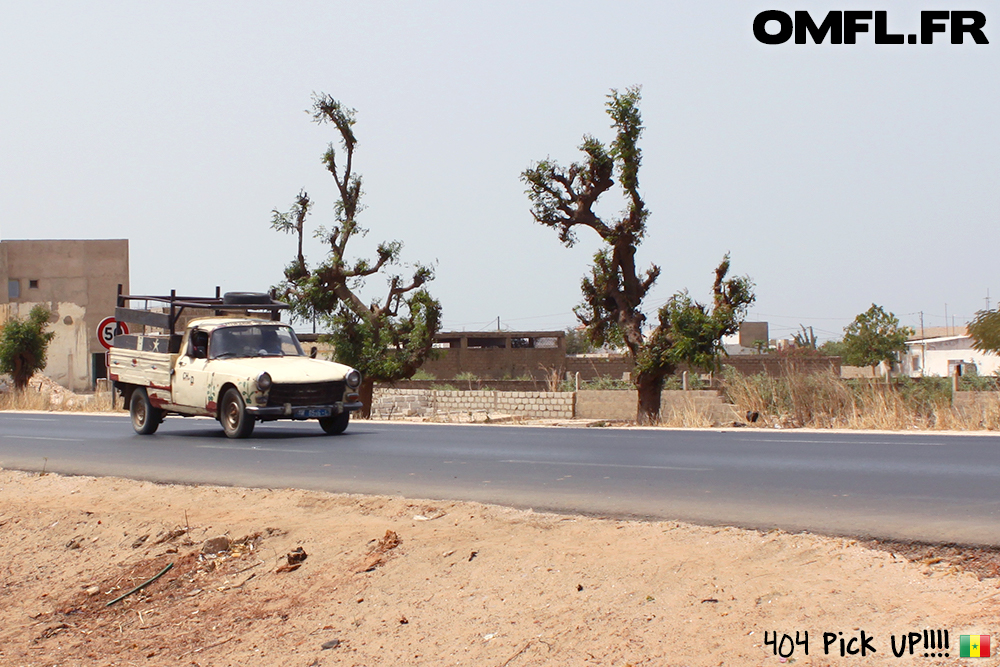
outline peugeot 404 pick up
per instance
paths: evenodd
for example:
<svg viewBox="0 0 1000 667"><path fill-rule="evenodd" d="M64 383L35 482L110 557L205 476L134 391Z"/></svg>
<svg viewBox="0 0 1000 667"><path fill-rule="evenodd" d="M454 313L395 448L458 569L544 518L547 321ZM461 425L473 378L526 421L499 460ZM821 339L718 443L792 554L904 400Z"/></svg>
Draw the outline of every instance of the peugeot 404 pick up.
<svg viewBox="0 0 1000 667"><path fill-rule="evenodd" d="M258 421L290 420L317 420L326 434L343 434L349 423L351 412L363 408L357 392L362 375L350 366L306 356L291 326L279 322L280 312L288 306L263 293L228 293L220 298L217 291L216 298L131 296L119 294L116 319L156 333L117 334L109 354L109 378L128 406L134 431L145 436L154 433L167 415L207 416L218 420L229 438L248 438ZM209 311L209 316L189 319L181 334L175 331L184 311ZM136 300L164 304L158 310L126 308Z"/></svg>

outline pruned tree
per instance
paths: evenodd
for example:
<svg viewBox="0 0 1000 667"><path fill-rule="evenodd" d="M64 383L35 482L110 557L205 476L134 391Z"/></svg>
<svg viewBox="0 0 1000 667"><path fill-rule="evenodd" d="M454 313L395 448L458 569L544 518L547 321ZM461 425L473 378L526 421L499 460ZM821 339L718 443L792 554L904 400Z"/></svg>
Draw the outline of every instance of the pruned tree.
<svg viewBox="0 0 1000 667"><path fill-rule="evenodd" d="M898 319L892 312L887 312L880 306L873 304L868 310L858 315L845 329L843 341L843 361L849 365L862 366L872 366L873 372L882 361L892 364L897 360L897 354L905 350L907 337L914 334L914 329L907 327L901 327Z"/></svg>
<svg viewBox="0 0 1000 667"><path fill-rule="evenodd" d="M583 303L575 309L576 316L587 328L592 341L599 347L611 338L620 337L635 363L635 381L638 391L637 421L650 424L659 420L660 396L665 380L681 363L714 370L723 351L721 337L735 332L754 298L752 281L746 277L727 278L730 262L728 253L716 270L711 308L694 301L685 290L675 295L658 312L658 324L649 334L644 329L646 319L641 304L661 272L656 264L643 271L637 268L634 254L645 236L648 211L639 191L640 148L638 142L643 130L639 109L640 87L632 87L623 92L612 90L605 105L617 135L608 148L593 136L585 136L580 147L585 159L564 168L548 159L537 162L522 173L536 222L558 230L560 241L568 247L574 245L578 228L590 228L600 236L605 246L595 254L590 274L582 280ZM607 221L593 210L599 199L614 187L616 175L627 206L619 217Z"/></svg>
<svg viewBox="0 0 1000 667"><path fill-rule="evenodd" d="M818 350L817 339L812 326L807 328L803 325L800 324L801 331L792 334L792 340L796 347L801 349Z"/></svg>
<svg viewBox="0 0 1000 667"><path fill-rule="evenodd" d="M50 311L42 305L34 305L26 319L11 318L0 327L0 372L12 375L15 389L23 390L32 376L45 368L48 345L55 336L55 332L44 332L50 317Z"/></svg>
<svg viewBox="0 0 1000 667"><path fill-rule="evenodd" d="M359 259L348 261L348 244L354 238L368 233L356 220L361 209L362 177L353 169L357 141L354 131L356 112L328 95L313 95L312 118L320 124L332 123L340 137L340 151L331 142L321 160L334 179L338 195L334 208L336 224L330 229L320 226L314 233L328 248L326 258L313 266L308 265L303 249L306 217L312 212L313 202L303 189L289 211L272 211L271 228L296 235L298 240L297 255L285 269L283 281L274 288L292 307L293 316L302 320L323 322L331 332L327 338L335 347L337 359L358 369L364 375L360 391L364 405L363 416L370 416L374 381L390 382L411 377L429 355L441 320L441 307L424 286L435 277L431 265L411 264L408 278L388 270L399 265L403 245L398 241L383 242L377 247L375 260ZM381 273L386 274L387 290L382 297L365 301L361 295L366 279Z"/></svg>

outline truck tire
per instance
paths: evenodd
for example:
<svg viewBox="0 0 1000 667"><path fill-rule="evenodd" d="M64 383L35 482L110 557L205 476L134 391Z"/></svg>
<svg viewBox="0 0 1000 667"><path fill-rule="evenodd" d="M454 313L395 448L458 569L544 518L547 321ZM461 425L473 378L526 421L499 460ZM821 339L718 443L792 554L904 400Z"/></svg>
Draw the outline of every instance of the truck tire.
<svg viewBox="0 0 1000 667"><path fill-rule="evenodd" d="M341 414L319 419L320 424L326 434L331 435L339 435L345 431L349 423L350 413L344 410Z"/></svg>
<svg viewBox="0 0 1000 667"><path fill-rule="evenodd" d="M255 424L254 418L246 412L244 401L238 389L231 387L223 394L219 415L219 419L227 437L237 439L245 438L251 435Z"/></svg>
<svg viewBox="0 0 1000 667"><path fill-rule="evenodd" d="M154 434L163 419L163 411L152 406L145 388L139 387L132 391L129 403L130 416L135 433L142 435Z"/></svg>

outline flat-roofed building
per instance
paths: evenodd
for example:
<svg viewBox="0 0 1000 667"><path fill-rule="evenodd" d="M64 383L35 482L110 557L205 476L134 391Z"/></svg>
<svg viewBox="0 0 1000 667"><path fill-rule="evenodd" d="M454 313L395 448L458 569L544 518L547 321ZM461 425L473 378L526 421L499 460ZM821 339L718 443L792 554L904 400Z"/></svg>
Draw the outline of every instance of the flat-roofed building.
<svg viewBox="0 0 1000 667"><path fill-rule="evenodd" d="M118 284L128 293L129 281L128 239L103 240L0 240L0 279L7 289L0 289L0 325L11 317L25 318L34 305L41 304L52 312L48 330L56 334L48 349L46 367L43 373L64 387L76 391L93 388L96 378L105 376L105 349L98 340L97 327L104 318L114 316Z"/></svg>

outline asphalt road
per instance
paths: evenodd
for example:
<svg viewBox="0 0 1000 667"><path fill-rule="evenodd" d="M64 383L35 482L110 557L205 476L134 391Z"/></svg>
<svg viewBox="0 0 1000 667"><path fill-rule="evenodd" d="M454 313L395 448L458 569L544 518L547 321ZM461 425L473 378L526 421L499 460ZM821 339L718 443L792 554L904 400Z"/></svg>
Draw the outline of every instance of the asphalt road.
<svg viewBox="0 0 1000 667"><path fill-rule="evenodd" d="M216 421L169 417L154 436L135 436L127 419L114 416L0 413L0 468L73 474L109 475L161 482L196 483L274 488L289 487L337 492L398 495L414 498L468 500L544 510L626 518L653 518L843 535L1000 545L1000 437L924 434L826 433L737 429L722 432L593 428L546 428L353 422L344 436L325 436L316 422L259 424L250 440L227 440Z"/></svg>

